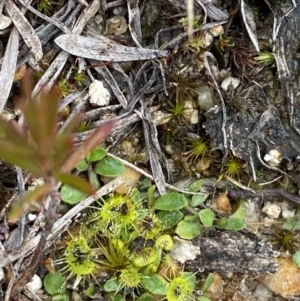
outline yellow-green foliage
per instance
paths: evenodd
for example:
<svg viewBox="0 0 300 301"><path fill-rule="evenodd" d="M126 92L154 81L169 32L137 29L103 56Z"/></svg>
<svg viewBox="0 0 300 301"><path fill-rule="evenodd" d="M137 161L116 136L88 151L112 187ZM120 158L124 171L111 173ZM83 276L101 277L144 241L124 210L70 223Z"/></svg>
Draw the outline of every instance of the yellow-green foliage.
<svg viewBox="0 0 300 301"><path fill-rule="evenodd" d="M240 176L243 169L243 165L241 161L237 158L232 157L228 159L224 166L224 175L225 175L229 176L233 178L235 177L239 177Z"/></svg>
<svg viewBox="0 0 300 301"><path fill-rule="evenodd" d="M184 277L180 276L175 278L170 281L167 291L167 296L166 296L168 301L184 301L193 300L193 295L192 297L193 289L193 288L186 277Z"/></svg>
<svg viewBox="0 0 300 301"><path fill-rule="evenodd" d="M208 141L206 141L200 138L196 137L194 138L188 139L188 145L190 149L187 153L187 154L189 158L193 158L193 162L194 161L198 160L199 157L203 159L207 154L208 152Z"/></svg>

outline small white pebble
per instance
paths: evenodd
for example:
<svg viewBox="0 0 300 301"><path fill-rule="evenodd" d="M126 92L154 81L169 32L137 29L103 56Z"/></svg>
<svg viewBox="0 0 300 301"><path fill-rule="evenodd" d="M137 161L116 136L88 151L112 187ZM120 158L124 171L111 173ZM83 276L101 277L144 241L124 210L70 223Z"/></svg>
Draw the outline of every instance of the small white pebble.
<svg viewBox="0 0 300 301"><path fill-rule="evenodd" d="M219 35L224 33L224 27L223 29L222 25L218 25L216 26L215 26L209 29L210 33L215 37L219 36Z"/></svg>
<svg viewBox="0 0 300 301"><path fill-rule="evenodd" d="M197 101L200 108L201 109L205 111L208 111L214 104L214 103L211 91L208 85L204 85L197 90L198 96L198 97Z"/></svg>
<svg viewBox="0 0 300 301"><path fill-rule="evenodd" d="M89 94L90 98L89 100L92 105L97 106L106 106L109 104L111 97L111 95L109 91L104 87L102 82L97 80L96 80L90 84L89 89Z"/></svg>
<svg viewBox="0 0 300 301"><path fill-rule="evenodd" d="M200 249L200 248L193 245L191 241L183 240L176 236L175 235L173 239L174 241L174 246L172 250L170 252L171 257L177 261L178 261L183 264L188 260L193 260L197 257L196 256L201 254Z"/></svg>
<svg viewBox="0 0 300 301"><path fill-rule="evenodd" d="M296 211L295 209L291 209L288 203L284 202L282 204L282 210L281 214L284 219L289 219L293 217L295 215Z"/></svg>
<svg viewBox="0 0 300 301"><path fill-rule="evenodd" d="M190 120L189 119L190 124L197 124L199 121L199 113L197 109L194 109L191 115Z"/></svg>
<svg viewBox="0 0 300 301"><path fill-rule="evenodd" d="M280 206L274 203L268 202L267 202L264 207L263 206L262 212L264 212L269 218L274 219L278 218L281 212L281 210Z"/></svg>
<svg viewBox="0 0 300 301"><path fill-rule="evenodd" d="M6 110L3 110L1 114L1 116L5 121L9 121L15 118L16 116L16 115Z"/></svg>
<svg viewBox="0 0 300 301"><path fill-rule="evenodd" d="M227 91L230 86L232 85L232 88L235 89L239 86L240 82L241 81L237 78L235 78L233 77L229 76L227 77L222 81L221 86L224 91Z"/></svg>
<svg viewBox="0 0 300 301"><path fill-rule="evenodd" d="M42 282L41 278L37 275L35 274L32 278L32 280L26 284L26 287L30 290L34 292L35 292L41 289L42 287Z"/></svg>
<svg viewBox="0 0 300 301"><path fill-rule="evenodd" d="M152 118L153 122L156 126L161 125L168 123L171 119L171 114L162 112L163 111L157 111L155 112L154 112L152 116L153 116Z"/></svg>
<svg viewBox="0 0 300 301"><path fill-rule="evenodd" d="M189 122L193 113L194 109L193 105L193 101L189 100L186 100L184 104L184 110L182 115L184 119L188 122Z"/></svg>
<svg viewBox="0 0 300 301"><path fill-rule="evenodd" d="M27 219L29 219L27 220L31 222L35 221L36 217L37 219L37 215L35 214L30 214L32 213L28 214Z"/></svg>
<svg viewBox="0 0 300 301"><path fill-rule="evenodd" d="M105 34L108 35L113 35L117 36L122 34L126 32L128 27L126 20L123 16L115 16L111 18L106 20L106 30Z"/></svg>
<svg viewBox="0 0 300 301"><path fill-rule="evenodd" d="M276 149L271 149L264 157L264 159L270 166L275 167L279 165L281 163L282 159L281 153Z"/></svg>
<svg viewBox="0 0 300 301"><path fill-rule="evenodd" d="M174 153L173 146L170 144L165 145L165 149L164 147L166 153L170 155L172 155Z"/></svg>

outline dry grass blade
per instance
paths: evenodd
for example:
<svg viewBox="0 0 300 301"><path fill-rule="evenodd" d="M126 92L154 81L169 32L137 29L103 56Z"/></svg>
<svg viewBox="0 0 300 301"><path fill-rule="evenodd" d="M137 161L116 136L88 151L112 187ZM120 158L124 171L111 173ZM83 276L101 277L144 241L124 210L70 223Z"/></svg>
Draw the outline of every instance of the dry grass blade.
<svg viewBox="0 0 300 301"><path fill-rule="evenodd" d="M100 8L100 1L98 0L93 0L88 7L86 7L78 19L72 31L72 32L76 34L80 34L84 29L86 25L92 18L97 12Z"/></svg>
<svg viewBox="0 0 300 301"><path fill-rule="evenodd" d="M188 26L188 35L191 39L192 38L193 30L194 13L194 1L192 0L187 0L186 4L187 6L187 10Z"/></svg>
<svg viewBox="0 0 300 301"><path fill-rule="evenodd" d="M142 39L141 24L140 11L138 5L138 1L127 1L128 15L128 25L130 32L131 36L137 47L142 47L141 44Z"/></svg>
<svg viewBox="0 0 300 301"><path fill-rule="evenodd" d="M103 36L102 36L97 39L82 36L75 34L64 34L55 39L55 43L62 49L68 52L73 55L91 59L107 61L128 61L145 60L168 56L169 52L168 51L131 47L120 45L109 39Z"/></svg>
<svg viewBox="0 0 300 301"><path fill-rule="evenodd" d="M57 56L45 73L36 85L32 93L35 98L42 88L45 88L45 91L49 91L52 87L55 81L58 77L62 71L66 63L69 56L68 52L61 51ZM97 12L100 6L99 0L94 0L88 7L84 9L77 22L74 26L72 31L77 34L81 33L88 22ZM82 56L82 52L81 54L78 56Z"/></svg>
<svg viewBox="0 0 300 301"><path fill-rule="evenodd" d="M51 90L52 87L54 83L54 81L59 75L63 69L69 55L67 52L61 51L57 56L50 66L36 85L33 91L31 96L36 97L43 87L45 90L43 91Z"/></svg>
<svg viewBox="0 0 300 301"><path fill-rule="evenodd" d="M16 28L14 28L11 33L7 44L6 49L4 56L1 70L0 75L0 113L1 113L7 101L13 83L16 66L18 53L19 41L19 34Z"/></svg>
<svg viewBox="0 0 300 301"><path fill-rule="evenodd" d="M84 0L76 0L77 2L85 6L88 6L88 3Z"/></svg>
<svg viewBox="0 0 300 301"><path fill-rule="evenodd" d="M214 1L210 0L194 0L199 4L200 4L203 9L204 7L207 13L207 16L216 21L223 21L228 19L228 15L213 5L214 3Z"/></svg>
<svg viewBox="0 0 300 301"><path fill-rule="evenodd" d="M254 16L250 8L245 2L244 0L241 0L241 12L246 29L249 36L257 52L259 52L260 51L257 39L256 26L254 19Z"/></svg>
<svg viewBox="0 0 300 301"><path fill-rule="evenodd" d="M64 32L70 32L70 31L67 26L58 20L57 20L54 18L53 17L51 18L41 13L28 4L22 0L18 0L18 2L24 6L27 9L36 15L59 28Z"/></svg>
<svg viewBox="0 0 300 301"><path fill-rule="evenodd" d="M27 46L29 47L34 54L37 61L41 59L43 55L42 46L40 41L34 30L23 14L15 4L10 0L6 1L6 8L8 13L12 19L14 24L17 28Z"/></svg>
<svg viewBox="0 0 300 301"><path fill-rule="evenodd" d="M153 122L150 116L148 109L144 107L143 109L144 113L144 117L141 113L142 112L135 111L140 117L142 119L144 136L145 138L145 142L148 154L153 175L154 180L158 190L161 195L167 194L166 193L165 182L163 172L160 163L158 159L159 154L161 154L161 150L156 149L156 144L153 140L153 134L155 137L156 133L153 133L154 127L150 124L153 123Z"/></svg>

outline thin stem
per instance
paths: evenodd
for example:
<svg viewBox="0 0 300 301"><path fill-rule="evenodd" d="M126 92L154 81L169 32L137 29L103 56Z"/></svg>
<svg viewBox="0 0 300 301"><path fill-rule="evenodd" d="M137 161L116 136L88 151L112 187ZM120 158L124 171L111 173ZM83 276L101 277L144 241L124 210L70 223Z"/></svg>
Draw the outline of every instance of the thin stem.
<svg viewBox="0 0 300 301"><path fill-rule="evenodd" d="M200 213L191 207L189 206L187 206L183 208L185 209L185 210L194 215L198 215Z"/></svg>

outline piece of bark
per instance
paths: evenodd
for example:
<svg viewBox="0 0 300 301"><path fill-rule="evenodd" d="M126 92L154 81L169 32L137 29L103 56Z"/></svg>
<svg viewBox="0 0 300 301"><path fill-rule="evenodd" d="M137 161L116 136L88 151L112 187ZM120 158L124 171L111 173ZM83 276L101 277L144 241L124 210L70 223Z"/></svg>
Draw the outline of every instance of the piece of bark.
<svg viewBox="0 0 300 301"><path fill-rule="evenodd" d="M185 270L188 271L197 272L203 269L209 271L215 271L224 276L229 276L233 273L238 273L253 276L275 273L277 269L277 265L275 259L279 254L279 252L273 251L271 246L258 238L255 234L243 230L242 233L238 232L226 232L217 237L200 237L192 242L200 248L201 254L197 256L195 260L190 260L185 262Z"/></svg>

